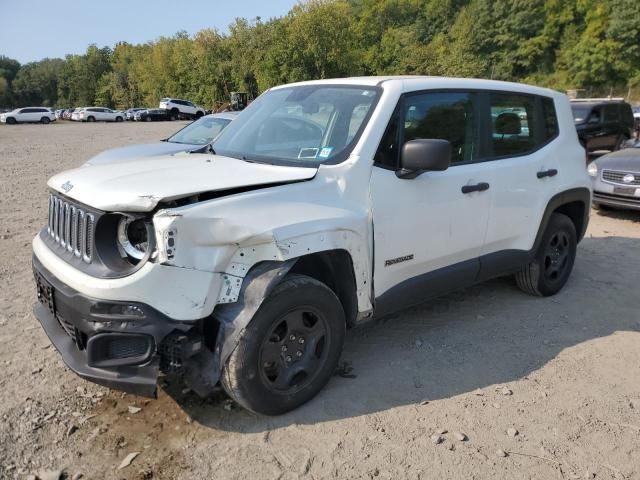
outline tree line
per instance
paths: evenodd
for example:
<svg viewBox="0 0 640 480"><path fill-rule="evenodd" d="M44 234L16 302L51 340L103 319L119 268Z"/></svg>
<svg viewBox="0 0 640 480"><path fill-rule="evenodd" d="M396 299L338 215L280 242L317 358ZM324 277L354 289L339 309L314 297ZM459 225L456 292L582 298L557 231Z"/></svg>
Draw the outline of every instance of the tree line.
<svg viewBox="0 0 640 480"><path fill-rule="evenodd" d="M293 7L286 16L268 19L236 19L225 34L211 28L192 35L182 32L143 44L118 43L113 48L90 45L84 54L44 60L23 64L0 55L0 107L35 105L58 107L97 105L119 108L157 104L160 98L167 96L186 98L210 108L227 100L231 91L247 91L253 97L271 86L294 81L360 75L417 74L488 78L531 83L561 90L584 89L591 94L640 92L640 2L636 0L310 0Z"/></svg>

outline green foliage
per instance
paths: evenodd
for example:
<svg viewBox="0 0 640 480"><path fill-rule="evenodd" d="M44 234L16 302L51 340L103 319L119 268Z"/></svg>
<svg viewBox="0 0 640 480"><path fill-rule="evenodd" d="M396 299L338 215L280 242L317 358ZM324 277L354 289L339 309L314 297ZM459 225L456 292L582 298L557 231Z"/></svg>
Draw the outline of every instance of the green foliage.
<svg viewBox="0 0 640 480"><path fill-rule="evenodd" d="M83 55L69 55L64 59L48 59L24 65L0 55L0 107L36 104L65 107L97 104L122 109L133 106L155 105L164 96L185 97L210 109L228 101L230 91L247 91L252 98L274 85L301 80L359 75L420 74L491 78L532 83L559 89L578 88L600 93L640 86L640 2L636 0L306 0L296 5L284 17L250 21L238 17L225 34L209 29L190 36L185 31L138 46L121 41L112 48L90 45Z"/></svg>

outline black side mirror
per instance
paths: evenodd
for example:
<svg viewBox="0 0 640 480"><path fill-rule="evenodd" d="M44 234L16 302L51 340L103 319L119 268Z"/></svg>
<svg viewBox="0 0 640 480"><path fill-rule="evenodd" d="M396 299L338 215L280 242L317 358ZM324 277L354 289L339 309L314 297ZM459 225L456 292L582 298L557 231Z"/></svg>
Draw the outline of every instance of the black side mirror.
<svg viewBox="0 0 640 480"><path fill-rule="evenodd" d="M452 155L450 141L439 139L415 139L405 143L402 148L400 161L401 167L396 173L399 178L410 179L414 178L426 171L444 171L449 167Z"/></svg>

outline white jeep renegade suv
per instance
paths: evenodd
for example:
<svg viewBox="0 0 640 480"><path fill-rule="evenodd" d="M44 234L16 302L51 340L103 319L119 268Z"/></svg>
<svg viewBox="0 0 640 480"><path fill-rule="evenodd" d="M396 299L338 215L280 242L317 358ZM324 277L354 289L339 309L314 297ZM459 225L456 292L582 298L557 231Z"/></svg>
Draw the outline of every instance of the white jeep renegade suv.
<svg viewBox="0 0 640 480"><path fill-rule="evenodd" d="M376 77L305 82L269 89L236 118L210 147L194 153L71 170L50 178L49 222L33 241L33 264L39 300L34 313L69 367L82 377L118 389L153 397L159 372L179 374L194 391L205 396L220 382L230 396L245 408L265 414L280 414L307 402L329 381L340 357L346 328L499 275L514 275L520 289L542 297L558 293L570 276L578 244L587 228L591 189L567 97L552 90L495 81L430 77Z"/></svg>

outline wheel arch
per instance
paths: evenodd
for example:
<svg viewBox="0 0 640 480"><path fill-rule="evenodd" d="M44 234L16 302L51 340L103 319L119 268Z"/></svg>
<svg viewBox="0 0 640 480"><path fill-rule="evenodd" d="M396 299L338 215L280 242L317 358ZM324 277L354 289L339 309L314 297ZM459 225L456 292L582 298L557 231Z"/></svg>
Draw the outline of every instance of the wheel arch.
<svg viewBox="0 0 640 480"><path fill-rule="evenodd" d="M289 272L305 275L315 279L325 284L335 293L343 307L348 327L355 323L358 313L357 290L353 261L349 252L343 249L328 250L298 257Z"/></svg>
<svg viewBox="0 0 640 480"><path fill-rule="evenodd" d="M576 230L577 241L580 242L584 236L588 225L591 202L591 191L585 187L580 187L561 192L553 196L549 201L545 209L532 250L532 252L536 252L539 246L552 214L557 213L563 214L570 218Z"/></svg>

